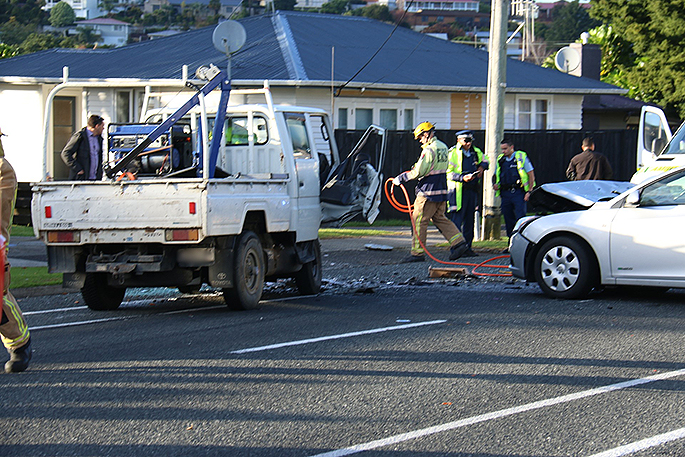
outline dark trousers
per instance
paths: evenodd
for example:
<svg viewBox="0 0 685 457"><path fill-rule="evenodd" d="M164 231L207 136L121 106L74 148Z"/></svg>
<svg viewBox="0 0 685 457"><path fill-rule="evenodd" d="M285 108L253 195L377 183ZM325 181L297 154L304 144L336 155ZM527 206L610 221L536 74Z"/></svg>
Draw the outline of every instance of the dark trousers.
<svg viewBox="0 0 685 457"><path fill-rule="evenodd" d="M526 215L525 191L520 188L516 188L513 192L510 190L502 191L500 192L501 202L501 211L504 218L506 228L507 236L511 237L515 225L518 220Z"/></svg>
<svg viewBox="0 0 685 457"><path fill-rule="evenodd" d="M478 194L477 190L473 190L463 189L461 207L458 211L450 211L447 214L451 221L455 224L457 228L461 230L470 249L474 238L474 225L476 208L478 203Z"/></svg>

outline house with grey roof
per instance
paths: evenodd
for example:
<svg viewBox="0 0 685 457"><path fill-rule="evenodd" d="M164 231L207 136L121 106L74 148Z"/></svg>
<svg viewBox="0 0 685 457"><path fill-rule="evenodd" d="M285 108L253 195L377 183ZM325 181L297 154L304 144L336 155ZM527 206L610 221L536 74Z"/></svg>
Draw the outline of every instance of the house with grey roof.
<svg viewBox="0 0 685 457"><path fill-rule="evenodd" d="M362 129L372 122L391 129L411 129L420 121L429 120L439 129L485 129L488 53L463 44L450 42L366 18L295 12L277 12L273 14L245 18L240 21L247 31L247 42L232 58L231 74L233 87L261 87L267 79L276 103L319 107L331 113L336 129ZM97 50L53 49L0 61L0 128L11 136L4 138L5 150L21 181L36 181L49 176L59 178L67 174L59 155L70 134L84 125L89 114L99 114L109 122L134 122L148 107L175 106L183 103L192 91L185 84L199 66L213 63L222 69L227 67L227 57L213 47L211 27L118 48ZM602 95L623 94L624 90L592 79L572 76L516 60L507 62L507 82L504 126L506 130L557 129L581 129L583 97L588 94Z"/></svg>

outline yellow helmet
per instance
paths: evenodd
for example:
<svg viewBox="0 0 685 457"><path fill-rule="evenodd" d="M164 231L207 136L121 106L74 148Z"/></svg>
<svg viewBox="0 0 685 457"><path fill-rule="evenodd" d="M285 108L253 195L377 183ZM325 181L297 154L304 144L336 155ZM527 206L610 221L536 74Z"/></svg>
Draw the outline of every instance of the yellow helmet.
<svg viewBox="0 0 685 457"><path fill-rule="evenodd" d="M417 126L414 131L414 139L418 139L422 133L431 131L431 130L435 129L435 126L429 122L425 121L424 121Z"/></svg>

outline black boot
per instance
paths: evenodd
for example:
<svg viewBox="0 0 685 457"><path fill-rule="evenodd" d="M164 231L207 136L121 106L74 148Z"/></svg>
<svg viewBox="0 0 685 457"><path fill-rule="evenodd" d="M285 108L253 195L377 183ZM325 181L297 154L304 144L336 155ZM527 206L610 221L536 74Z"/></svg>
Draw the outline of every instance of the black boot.
<svg viewBox="0 0 685 457"><path fill-rule="evenodd" d="M463 242L451 248L450 253L449 259L452 260L456 260L463 256L469 249L469 245L465 242Z"/></svg>
<svg viewBox="0 0 685 457"><path fill-rule="evenodd" d="M5 373L16 373L25 371L28 367L32 355L31 348L31 343L30 338L23 346L16 348L8 349L10 356L10 360L5 365Z"/></svg>

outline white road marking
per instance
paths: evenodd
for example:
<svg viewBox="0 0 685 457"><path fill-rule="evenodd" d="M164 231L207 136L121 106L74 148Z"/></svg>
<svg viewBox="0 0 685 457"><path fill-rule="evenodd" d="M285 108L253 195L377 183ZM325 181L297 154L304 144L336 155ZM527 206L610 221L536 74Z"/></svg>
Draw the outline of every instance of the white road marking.
<svg viewBox="0 0 685 457"><path fill-rule="evenodd" d="M590 456L591 457L618 457L628 455L634 453L656 446L661 445L674 440L685 438L685 428L680 429L676 430L645 439L609 450Z"/></svg>
<svg viewBox="0 0 685 457"><path fill-rule="evenodd" d="M87 309L87 306L79 306L77 307L61 308L45 310L33 311L23 312L23 315L31 315L51 313L60 312L64 312L80 310Z"/></svg>
<svg viewBox="0 0 685 457"><path fill-rule="evenodd" d="M605 386L575 393L552 398L467 418L452 422L417 430L332 451L316 455L312 457L339 457L353 454L407 441L472 425L521 413L556 405L610 392L671 378L685 375L685 369L673 371Z"/></svg>
<svg viewBox="0 0 685 457"><path fill-rule="evenodd" d="M367 330L347 333L320 337L281 343L232 351L231 354L241 354L264 351L292 346L302 345L312 343L352 337L391 331L418 327L445 323L448 320L436 320L395 326Z"/></svg>
<svg viewBox="0 0 685 457"><path fill-rule="evenodd" d="M61 328L75 326L111 321L122 320L127 319L133 316L120 316L122 317L117 317L91 320L74 322L70 322L58 324L52 324L40 326L32 326L28 329L31 331L47 329Z"/></svg>

